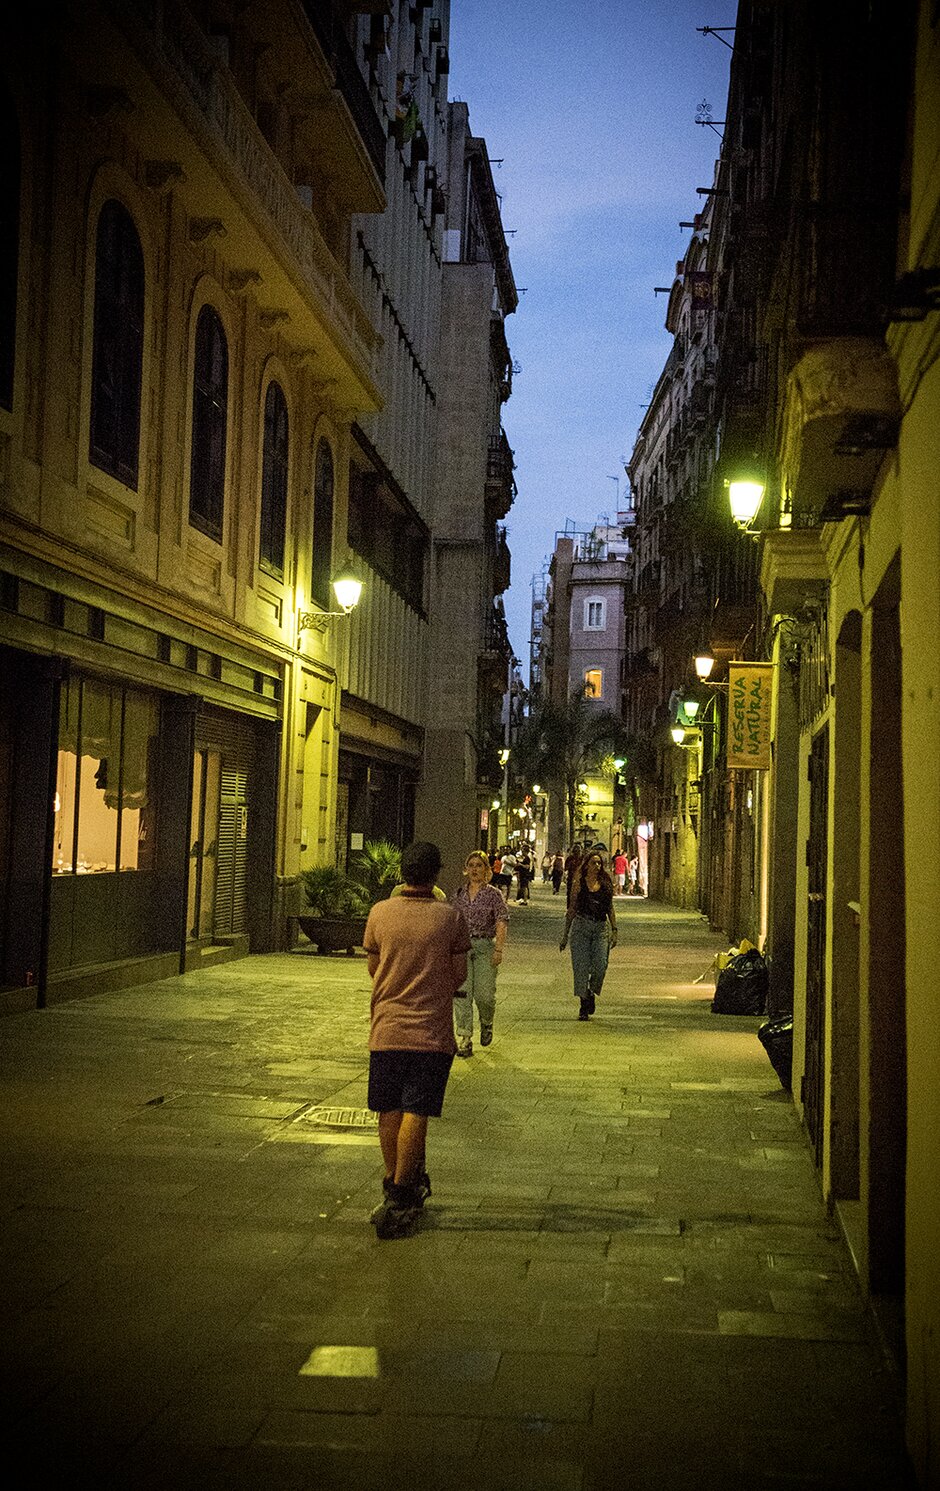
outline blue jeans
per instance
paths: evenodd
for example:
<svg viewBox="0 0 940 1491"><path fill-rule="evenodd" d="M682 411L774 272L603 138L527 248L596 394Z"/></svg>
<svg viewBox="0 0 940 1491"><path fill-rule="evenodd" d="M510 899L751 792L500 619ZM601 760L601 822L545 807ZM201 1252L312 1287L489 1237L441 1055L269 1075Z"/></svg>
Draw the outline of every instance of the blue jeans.
<svg viewBox="0 0 940 1491"><path fill-rule="evenodd" d="M462 987L466 994L466 998L458 998L454 1000L455 1021L458 1040L472 1038L474 1017L474 1001L478 1007L480 1026L493 1024L496 1001L496 979L497 971L492 964L494 941L484 938L471 938L467 978Z"/></svg>
<svg viewBox="0 0 940 1491"><path fill-rule="evenodd" d="M579 999L585 999L592 994L596 997L600 994L606 972L609 954L608 920L598 921L590 917L575 915L570 926L569 941L574 983L574 996Z"/></svg>

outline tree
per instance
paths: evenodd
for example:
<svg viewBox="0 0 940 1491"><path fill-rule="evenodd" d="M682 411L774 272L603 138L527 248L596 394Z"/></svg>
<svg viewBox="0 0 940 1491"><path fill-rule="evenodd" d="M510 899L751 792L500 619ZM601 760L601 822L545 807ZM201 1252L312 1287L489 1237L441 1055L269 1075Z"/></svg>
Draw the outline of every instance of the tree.
<svg viewBox="0 0 940 1491"><path fill-rule="evenodd" d="M573 842L579 784L585 775L598 769L605 756L614 753L626 755L628 747L622 720L614 713L597 711L583 694L575 691L562 707L546 700L525 722L518 734L513 751L515 774L531 782L537 779L558 782L564 796L568 828L568 842Z"/></svg>

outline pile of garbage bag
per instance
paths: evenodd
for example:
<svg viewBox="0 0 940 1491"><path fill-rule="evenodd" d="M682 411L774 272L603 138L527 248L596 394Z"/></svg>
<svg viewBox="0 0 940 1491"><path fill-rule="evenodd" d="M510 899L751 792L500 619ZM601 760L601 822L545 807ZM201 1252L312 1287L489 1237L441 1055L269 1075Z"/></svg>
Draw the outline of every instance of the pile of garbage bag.
<svg viewBox="0 0 940 1491"><path fill-rule="evenodd" d="M728 955L719 957L720 964L711 1009L714 1013L729 1015L760 1015L766 1012L769 981L769 969L765 959L754 945L744 939L738 947L731 949Z"/></svg>

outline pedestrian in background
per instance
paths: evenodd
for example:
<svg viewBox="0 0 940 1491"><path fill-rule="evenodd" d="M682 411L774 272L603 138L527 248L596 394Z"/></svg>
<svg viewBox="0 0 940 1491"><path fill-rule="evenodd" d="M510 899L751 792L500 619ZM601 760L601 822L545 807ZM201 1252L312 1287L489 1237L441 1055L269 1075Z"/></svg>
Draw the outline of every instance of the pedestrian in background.
<svg viewBox="0 0 940 1491"><path fill-rule="evenodd" d="M617 942L617 930L613 904L613 883L604 866L603 854L592 849L575 871L568 902L564 932L560 944L560 950L564 951L570 936L574 994L579 1001L579 1020L587 1020L594 1013L596 1000L602 989L607 967L610 949Z"/></svg>
<svg viewBox="0 0 940 1491"><path fill-rule="evenodd" d="M565 862L563 856L560 851L553 856L551 876L553 891L554 896L558 894L564 875L564 868Z"/></svg>
<svg viewBox="0 0 940 1491"><path fill-rule="evenodd" d="M481 1048L491 1045L496 1004L496 982L508 931L509 913L502 896L489 882L490 872L486 857L481 851L473 851L467 857L464 868L465 883L454 893L453 902L467 924L471 943L466 979L461 990L467 997L456 1002L454 1006L458 1057L470 1057L473 1049L474 1003L478 1011Z"/></svg>
<svg viewBox="0 0 940 1491"><path fill-rule="evenodd" d="M547 884L550 878L552 866L552 855L546 850L542 858L541 864L542 880L543 884Z"/></svg>
<svg viewBox="0 0 940 1491"><path fill-rule="evenodd" d="M615 856L613 862L614 878L617 895L624 895L628 865L627 858L622 849Z"/></svg>
<svg viewBox="0 0 940 1491"><path fill-rule="evenodd" d="M455 1050L453 1000L467 977L467 958L471 945L466 923L455 907L434 898L434 884L441 867L441 852L433 843L415 842L402 854L402 893L377 903L370 911L363 940L372 982L368 1107L379 1115L379 1140L384 1162L383 1201L370 1216L379 1238L393 1238L405 1233L432 1190L425 1163L428 1117L439 1117Z"/></svg>
<svg viewBox="0 0 940 1491"><path fill-rule="evenodd" d="M533 874L533 865L528 849L524 848L516 859L517 891L517 904L527 904L529 899L529 887Z"/></svg>

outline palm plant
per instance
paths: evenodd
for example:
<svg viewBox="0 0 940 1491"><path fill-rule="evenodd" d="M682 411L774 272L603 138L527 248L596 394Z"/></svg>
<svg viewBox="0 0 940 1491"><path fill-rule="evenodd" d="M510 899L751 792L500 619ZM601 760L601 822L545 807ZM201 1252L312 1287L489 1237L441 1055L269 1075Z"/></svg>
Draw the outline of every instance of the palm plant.
<svg viewBox="0 0 940 1491"><path fill-rule="evenodd" d="M318 917L331 917L366 916L370 904L365 888L334 865L319 865L304 871L301 876L307 905L312 915Z"/></svg>
<svg viewBox="0 0 940 1491"><path fill-rule="evenodd" d="M401 850L388 839L365 841L364 848L353 855L353 871L355 878L363 888L371 905L390 896L393 887L401 881Z"/></svg>
<svg viewBox="0 0 940 1491"><path fill-rule="evenodd" d="M599 713L582 693L574 691L562 706L547 700L522 726L514 747L516 771L528 780L542 779L558 782L564 796L568 829L568 843L573 841L577 809L579 785L584 776L599 768L605 756L614 751L626 754L628 748L622 720L611 712Z"/></svg>

